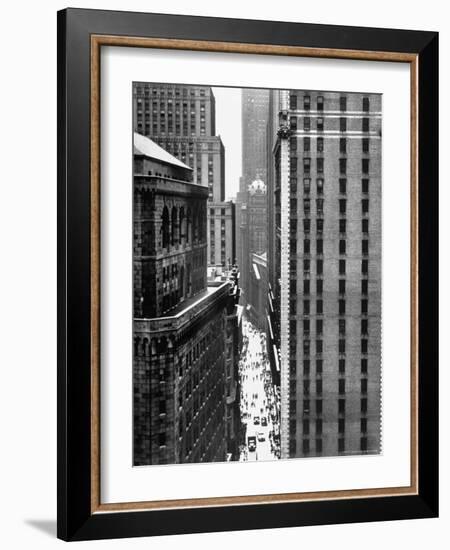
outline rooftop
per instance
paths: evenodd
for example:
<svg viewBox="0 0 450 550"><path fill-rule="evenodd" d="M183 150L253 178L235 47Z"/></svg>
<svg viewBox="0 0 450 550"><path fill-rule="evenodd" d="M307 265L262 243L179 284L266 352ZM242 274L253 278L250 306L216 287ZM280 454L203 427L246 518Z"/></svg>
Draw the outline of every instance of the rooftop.
<svg viewBox="0 0 450 550"><path fill-rule="evenodd" d="M146 156L147 157L168 164L192 171L192 168L191 168L169 153L149 138L134 131L134 154Z"/></svg>

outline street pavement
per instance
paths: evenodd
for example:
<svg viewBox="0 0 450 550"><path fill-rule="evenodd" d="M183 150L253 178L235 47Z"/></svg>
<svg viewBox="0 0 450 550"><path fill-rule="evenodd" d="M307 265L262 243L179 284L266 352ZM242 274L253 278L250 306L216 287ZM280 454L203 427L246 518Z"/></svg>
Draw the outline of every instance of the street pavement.
<svg viewBox="0 0 450 550"><path fill-rule="evenodd" d="M241 418L246 427L245 447L241 450L240 461L275 460L279 459L279 447L274 441L273 435L279 432L279 404L274 391L269 363L266 352L266 334L253 325L248 319L243 318L243 337L244 343L239 367L241 387ZM248 445L248 436L256 436L256 451L251 451Z"/></svg>

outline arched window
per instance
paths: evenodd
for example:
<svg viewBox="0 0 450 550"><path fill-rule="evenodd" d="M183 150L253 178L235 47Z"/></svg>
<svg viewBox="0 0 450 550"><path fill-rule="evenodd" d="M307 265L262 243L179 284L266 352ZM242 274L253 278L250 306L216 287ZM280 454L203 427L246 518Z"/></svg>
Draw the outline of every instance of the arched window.
<svg viewBox="0 0 450 550"><path fill-rule="evenodd" d="M167 207L166 205L163 209L162 216L162 244L163 248L165 248L169 247L170 241L170 227L169 212Z"/></svg>
<svg viewBox="0 0 450 550"><path fill-rule="evenodd" d="M192 217L190 208L188 208L187 213L186 235L186 243L190 243L192 240Z"/></svg>
<svg viewBox="0 0 450 550"><path fill-rule="evenodd" d="M185 219L184 208L182 207L180 208L179 219L179 244L182 244L183 238L185 238L186 237L185 232L186 232L185 223Z"/></svg>
<svg viewBox="0 0 450 550"><path fill-rule="evenodd" d="M196 209L195 211L194 209L193 222L193 242L197 242L198 240L198 221L199 223L198 209Z"/></svg>
<svg viewBox="0 0 450 550"><path fill-rule="evenodd" d="M172 209L171 224L171 244L174 245L178 243L178 214L175 205Z"/></svg>

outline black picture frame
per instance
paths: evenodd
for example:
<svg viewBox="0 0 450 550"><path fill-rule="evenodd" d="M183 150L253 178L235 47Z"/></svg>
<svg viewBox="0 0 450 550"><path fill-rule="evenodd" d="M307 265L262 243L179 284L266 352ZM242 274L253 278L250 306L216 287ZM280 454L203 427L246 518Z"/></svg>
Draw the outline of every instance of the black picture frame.
<svg viewBox="0 0 450 550"><path fill-rule="evenodd" d="M58 537L64 540L80 540L267 528L437 517L438 511L438 33L430 32L185 16L78 9L58 11L58 453ZM417 55L418 201L418 403L418 490L416 495L240 505L229 506L93 513L91 500L93 479L91 444L91 361L92 353L91 328L91 172L91 35L146 37L188 40L259 44L367 52L397 52Z"/></svg>

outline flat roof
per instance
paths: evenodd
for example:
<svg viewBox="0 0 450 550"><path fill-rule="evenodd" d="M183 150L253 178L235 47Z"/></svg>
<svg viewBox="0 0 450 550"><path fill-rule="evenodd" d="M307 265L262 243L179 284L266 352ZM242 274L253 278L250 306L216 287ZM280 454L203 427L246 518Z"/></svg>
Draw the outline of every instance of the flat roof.
<svg viewBox="0 0 450 550"><path fill-rule="evenodd" d="M134 132L134 154L141 155L157 160L161 162L183 168L192 171L192 168L182 162L157 144L151 139L136 132Z"/></svg>

